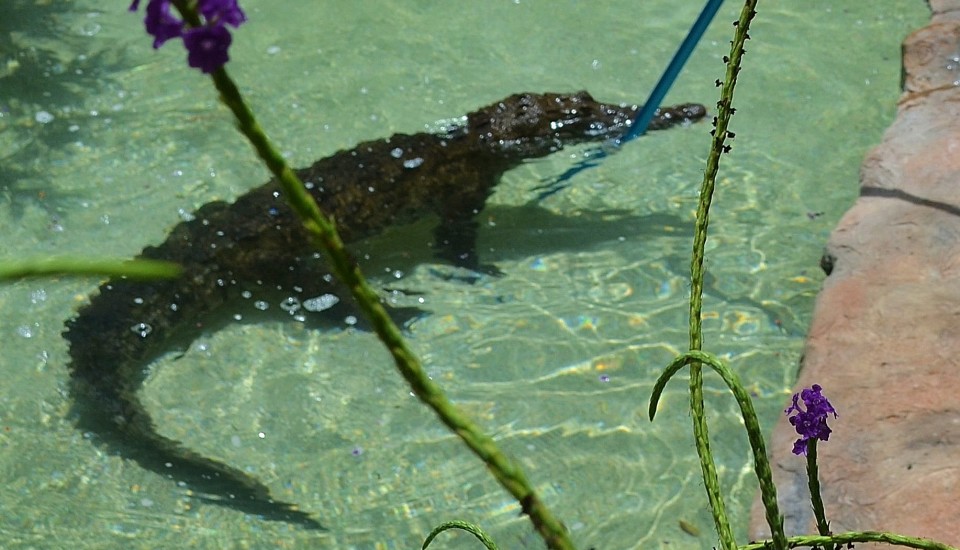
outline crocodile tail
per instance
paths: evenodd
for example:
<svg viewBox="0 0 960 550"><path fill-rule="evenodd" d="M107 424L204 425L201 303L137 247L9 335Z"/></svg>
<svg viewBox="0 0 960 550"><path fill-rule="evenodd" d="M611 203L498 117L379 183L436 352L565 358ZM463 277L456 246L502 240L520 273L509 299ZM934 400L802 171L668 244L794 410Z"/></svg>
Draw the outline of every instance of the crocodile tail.
<svg viewBox="0 0 960 550"><path fill-rule="evenodd" d="M122 402L125 408L123 420L101 413L85 413L79 416L77 427L86 433L91 433L96 441L112 451L118 451L125 458L133 460L141 467L175 481L187 490L190 497L257 516L266 520L290 523L309 529L324 529L318 521L292 504L273 499L268 488L248 474L217 460L204 457L186 448L179 442L159 434L135 396L125 396ZM80 402L77 406L89 406L93 404Z"/></svg>
<svg viewBox="0 0 960 550"><path fill-rule="evenodd" d="M70 390L74 400L74 415L78 428L112 452L133 460L144 468L177 481L192 492L193 497L272 520L297 524L307 528L321 528L320 524L291 504L271 499L269 489L251 476L221 462L203 457L185 448L179 442L160 435L137 395L148 364L158 354L188 343L202 331L197 322L216 310L227 300L230 289L216 283L214 271L200 272L195 268L186 270L191 274L174 281L136 282L116 279L102 285L99 293L68 322L64 334L70 345ZM144 254L155 257L160 255L148 249Z"/></svg>

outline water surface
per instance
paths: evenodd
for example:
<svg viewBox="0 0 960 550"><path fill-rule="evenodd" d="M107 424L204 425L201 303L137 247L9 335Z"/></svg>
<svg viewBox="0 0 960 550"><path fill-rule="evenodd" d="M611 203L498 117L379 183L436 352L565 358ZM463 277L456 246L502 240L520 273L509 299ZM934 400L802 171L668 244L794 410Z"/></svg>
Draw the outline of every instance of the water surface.
<svg viewBox="0 0 960 550"><path fill-rule="evenodd" d="M696 197L709 141L708 123L647 136L572 179L569 188L537 203L535 189L578 162L581 148L509 172L481 216L483 261L496 264L506 275L466 285L430 257L428 222L355 248L379 286L402 290L431 313L409 326L410 339L436 381L522 463L544 498L583 548L711 548L715 543L692 440L683 379L668 387L656 423L645 420L646 401L659 370L686 344L687 275ZM527 521L476 460L413 398L370 333L311 330L280 314L274 322L236 325L199 339L182 357L158 360L143 391L163 433L257 475L280 497L314 513L330 530L315 534L195 502L174 484L95 447L71 426L62 324L97 286L98 280L33 280L0 286L0 333L6 343L0 363L0 535L8 548L200 547L413 548L437 522L458 518L482 523L505 548L540 547ZM366 139L424 129L518 91L588 91L606 101L642 102L696 14L700 3L532 1L331 3L246 1L249 22L236 33L230 69L270 134L297 167ZM13 0L0 65L0 258L60 254L129 257L161 239L183 214L210 200L232 198L267 179L202 75L185 67L183 50L175 43L153 52L136 15L89 0L43 4ZM893 0L843 5L824 1L761 3L737 93L732 154L724 156L708 250L704 348L727 358L753 391L764 425L771 426L786 403L821 275L816 265L828 231L856 195L858 163L892 118L898 92L900 39L927 17L921 3ZM707 376L707 401L721 479L741 539L754 486L741 419L719 379ZM714 103L738 7L732 1L721 12L666 101ZM699 527L699 538L680 530L679 519ZM464 535L440 547L475 547Z"/></svg>

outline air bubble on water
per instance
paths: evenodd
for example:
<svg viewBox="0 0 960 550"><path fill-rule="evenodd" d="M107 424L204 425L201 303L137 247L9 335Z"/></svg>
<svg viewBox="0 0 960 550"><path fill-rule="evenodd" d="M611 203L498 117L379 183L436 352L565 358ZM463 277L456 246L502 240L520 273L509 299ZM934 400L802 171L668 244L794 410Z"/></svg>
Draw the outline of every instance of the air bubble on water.
<svg viewBox="0 0 960 550"><path fill-rule="evenodd" d="M404 275L403 271L399 270L394 270L392 274L395 279L401 279Z"/></svg>
<svg viewBox="0 0 960 550"><path fill-rule="evenodd" d="M31 327L27 325L21 325L17 327L17 331L18 335L24 338L32 338L34 334Z"/></svg>
<svg viewBox="0 0 960 550"><path fill-rule="evenodd" d="M351 325L351 326L355 325L358 321L357 317L353 316L354 315L350 315L346 317L345 317L344 321L347 325Z"/></svg>
<svg viewBox="0 0 960 550"><path fill-rule="evenodd" d="M241 292L241 296L245 299L250 299L252 296L252 292L248 291L249 290L245 290Z"/></svg>
<svg viewBox="0 0 960 550"><path fill-rule="evenodd" d="M136 324L131 327L131 331L143 338L147 336L152 332L152 328L149 324L141 322Z"/></svg>
<svg viewBox="0 0 960 550"><path fill-rule="evenodd" d="M46 301L47 297L46 291L43 289L39 289L31 292L30 296L30 300L32 304L37 304Z"/></svg>
<svg viewBox="0 0 960 550"><path fill-rule="evenodd" d="M307 311L316 312L322 311L330 308L337 304L340 300L336 295L330 294L326 294L308 299L303 301L303 306Z"/></svg>
<svg viewBox="0 0 960 550"><path fill-rule="evenodd" d="M41 124L46 124L53 121L56 118L52 114L46 111L42 110L35 113L35 121Z"/></svg>
<svg viewBox="0 0 960 550"><path fill-rule="evenodd" d="M134 298L133 302L138 305L142 305L144 302L143 298L141 297L138 297Z"/></svg>
<svg viewBox="0 0 960 550"><path fill-rule="evenodd" d="M268 302L262 300L258 300L253 303L253 304L255 308L261 311L266 311L269 307L269 306Z"/></svg>
<svg viewBox="0 0 960 550"><path fill-rule="evenodd" d="M100 24L95 21L89 20L81 25L79 29L80 34L87 36L94 36L99 33L102 28ZM88 18L92 19L98 16L100 14L92 13L88 13L87 16Z"/></svg>
<svg viewBox="0 0 960 550"><path fill-rule="evenodd" d="M195 216L190 212L182 208L178 208L178 214L181 219L188 222L194 220Z"/></svg>
<svg viewBox="0 0 960 550"><path fill-rule="evenodd" d="M233 319L236 321L241 321L242 319L242 315L238 313L233 315Z"/></svg>
<svg viewBox="0 0 960 550"><path fill-rule="evenodd" d="M402 157L403 153L403 149L399 147L395 148L390 151L390 155L394 158L398 159Z"/></svg>
<svg viewBox="0 0 960 550"><path fill-rule="evenodd" d="M296 312L301 308L301 304L300 300L295 297L288 297L280 303L280 308L292 315Z"/></svg>
<svg viewBox="0 0 960 550"><path fill-rule="evenodd" d="M405 160L403 162L403 166L408 169L416 168L422 165L425 159L419 157L411 159Z"/></svg>

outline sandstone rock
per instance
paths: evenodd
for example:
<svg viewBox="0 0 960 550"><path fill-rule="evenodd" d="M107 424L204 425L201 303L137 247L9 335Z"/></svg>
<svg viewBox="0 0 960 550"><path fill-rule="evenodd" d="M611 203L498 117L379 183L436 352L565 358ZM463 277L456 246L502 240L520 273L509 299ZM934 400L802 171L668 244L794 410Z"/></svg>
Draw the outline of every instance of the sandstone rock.
<svg viewBox="0 0 960 550"><path fill-rule="evenodd" d="M823 499L833 532L881 530L931 538L960 547L960 0L930 0L933 15L930 25L912 34L904 43L904 90L894 124L886 131L882 144L869 153L861 169L861 195L831 235L826 253L833 268L817 300L796 389L818 383L839 412L830 441L818 446ZM805 473L805 459L790 454L795 431L781 418L770 441L771 458L788 536L815 532ZM754 505L750 530L752 540L770 537L758 500Z"/></svg>

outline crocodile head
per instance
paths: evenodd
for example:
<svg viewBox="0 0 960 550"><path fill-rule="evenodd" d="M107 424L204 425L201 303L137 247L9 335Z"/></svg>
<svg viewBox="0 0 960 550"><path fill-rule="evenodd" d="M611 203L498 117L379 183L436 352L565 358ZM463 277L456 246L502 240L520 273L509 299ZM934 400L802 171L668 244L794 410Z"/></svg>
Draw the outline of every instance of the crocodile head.
<svg viewBox="0 0 960 550"><path fill-rule="evenodd" d="M542 94L526 93L516 94L469 115L467 131L496 154L528 158L548 155L566 145L589 141L601 141L619 138L627 132L639 108L634 105L616 105L598 102L586 90L572 94L546 93ZM701 105L685 105L660 111L651 124L651 129L658 129L702 118L706 112Z"/></svg>

